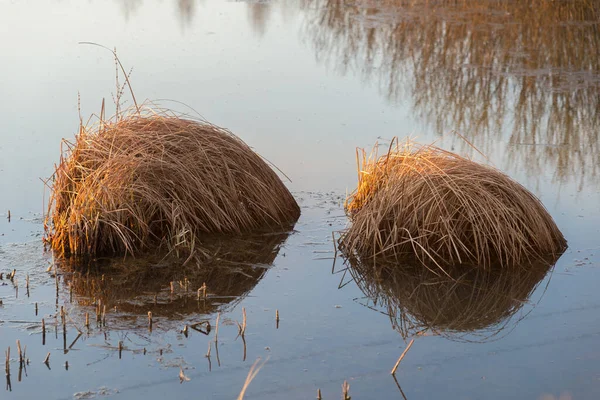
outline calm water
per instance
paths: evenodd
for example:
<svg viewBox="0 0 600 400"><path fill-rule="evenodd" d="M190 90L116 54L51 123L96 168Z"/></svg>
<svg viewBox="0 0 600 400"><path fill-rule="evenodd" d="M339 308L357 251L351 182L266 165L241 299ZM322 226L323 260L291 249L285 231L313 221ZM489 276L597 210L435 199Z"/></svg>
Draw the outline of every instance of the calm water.
<svg viewBox="0 0 600 400"><path fill-rule="evenodd" d="M0 27L4 58L1 66L0 213L0 349L11 347L10 384L0 398L87 398L98 396L133 399L190 398L235 399L254 360L269 358L245 394L248 399L313 399L319 387L325 399L340 398L342 381L348 380L353 399L409 398L504 399L592 399L600 397L600 240L600 8L594 2L492 1L468 6L435 2L302 0L273 2L181 1L111 1L0 2ZM73 275L67 266L58 267L58 293L52 259L41 246L44 187L40 179L50 175L58 159L60 138L73 138L78 125L78 92L84 117L99 110L100 102L114 92L114 64L109 52L77 42L90 41L116 48L124 65L133 67L132 82L137 98L170 99L190 105L211 122L229 128L290 176L289 186L303 209L293 233L262 241L260 255L219 274L190 277L188 292L176 281L171 295L169 281L185 279L181 274L121 276ZM492 164L505 171L540 197L569 241L569 248L551 271L532 280L523 294L507 302L512 311L490 310L483 321L453 322L453 331L435 330L419 336L398 369L396 383L388 373L407 343L394 326L400 316L414 321L415 307L399 299L404 315L389 315L391 300L373 295L364 283L356 284L339 259L332 275L333 247L330 233L344 228L343 198L356 182L355 149L407 135L463 154L476 156L452 130L458 131L485 153ZM93 295L109 298L105 326L96 325ZM16 340L21 342L31 363L19 374ZM246 343L236 337L243 307L247 313ZM205 328L208 321L213 326L209 336L190 328L187 336L181 331L185 325ZM209 297L198 302L195 290L206 280ZM68 312L66 337L57 315L62 305ZM220 315L218 355L213 342L217 311ZM5 274L15 268L18 291ZM153 331L147 329L147 311L154 311ZM162 104L186 112L182 104L162 100ZM42 344L41 318L47 323L46 344ZM89 330L84 328L86 311L93 318ZM180 367L190 380L180 384ZM211 358L204 357L211 342ZM48 367L42 361L51 352Z"/></svg>

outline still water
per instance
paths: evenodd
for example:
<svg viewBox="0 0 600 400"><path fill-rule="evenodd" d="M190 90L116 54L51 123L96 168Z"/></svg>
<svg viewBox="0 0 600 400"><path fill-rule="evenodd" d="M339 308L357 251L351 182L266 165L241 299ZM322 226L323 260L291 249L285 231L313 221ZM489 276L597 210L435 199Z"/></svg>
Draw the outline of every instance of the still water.
<svg viewBox="0 0 600 400"><path fill-rule="evenodd" d="M55 399L109 397L133 399L191 398L236 399L254 360L269 359L246 391L246 399L314 399L319 387L325 399L340 398L342 383L347 380L354 399L600 399L600 239L600 6L591 1L555 2L545 0L462 2L299 0L236 2L216 0L53 1L36 3L0 1L0 34L2 38L0 161L0 295L0 349L11 347L10 382L0 399L45 397ZM148 98L185 113L190 106L211 122L229 128L290 177L288 184L303 210L293 232L257 239L250 252L224 268L193 273L160 266L130 265L125 275L115 260L94 266L89 274L76 274L67 263L56 263L40 244L45 193L41 178L49 177L59 156L61 138L73 138L79 124L78 93L83 117L99 111L101 100L114 94L114 63L110 52L80 42L89 41L116 48L123 63L132 69L132 85L138 99ZM414 138L488 162L505 171L541 198L569 242L569 248L551 270L520 277L474 277L478 294L429 285L429 278L417 274L377 283L336 259L331 233L344 228L343 199L356 183L355 148L386 142L395 136ZM416 339L393 380L389 372L411 338ZM19 340L31 362L20 372L15 340ZM103 299L108 310L97 324L95 299ZM454 131L460 132L489 158L481 159ZM245 337L237 337L244 310L247 320ZM417 290L438 301L418 303ZM198 300L197 288L206 283L208 295ZM66 311L66 334L61 323L60 306ZM218 348L214 346L217 314L219 318ZM148 311L153 312L153 330L148 329ZM5 276L16 268L16 284ZM90 328L85 328L85 313L90 314ZM431 319L431 307L443 313ZM188 379L180 383L180 370Z"/></svg>

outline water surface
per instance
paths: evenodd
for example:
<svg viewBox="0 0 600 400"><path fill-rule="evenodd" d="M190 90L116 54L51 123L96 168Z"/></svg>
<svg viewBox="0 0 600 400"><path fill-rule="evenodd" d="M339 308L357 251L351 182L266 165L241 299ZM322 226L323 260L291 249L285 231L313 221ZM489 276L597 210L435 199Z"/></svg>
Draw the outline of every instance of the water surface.
<svg viewBox="0 0 600 400"><path fill-rule="evenodd" d="M246 398L305 399L321 388L324 398L339 398L344 380L350 382L350 394L357 399L386 398L587 399L600 397L599 344L600 185L598 136L600 121L599 8L594 2L487 1L474 5L442 1L434 2L313 0L260 2L134 0L105 2L0 3L0 26L6 59L1 68L3 128L0 132L0 273L0 346L11 349L11 384L2 398L66 398L105 395L121 399L180 397L229 399L237 397L251 365L259 357L269 359L247 391ZM249 254L221 274L195 275L176 269L157 269L127 277L95 264L90 274L73 274L68 265L56 264L41 244L44 186L40 179L50 176L59 156L60 139L73 137L78 127L78 93L83 117L98 111L103 97L110 101L114 88L114 64L110 52L78 42L90 41L116 48L124 65L133 67L132 82L137 98L170 99L190 105L208 120L233 131L292 178L287 184L302 207L302 215L291 234L260 240L259 259ZM346 226L342 200L356 182L355 148L387 142L394 136L411 137L496 165L540 197L567 238L570 247L551 270L535 278L529 288L504 304L510 312L467 325L446 325L420 332L404 329L386 302L382 302L337 259L334 275L332 233ZM400 298L406 322L424 321L425 311ZM416 339L393 380L389 372L407 344L407 335ZM19 374L16 340L21 342L31 363ZM97 324L94 302L101 297L107 307L105 324ZM237 337L243 309L247 312L245 339ZM164 100L160 103L184 112L189 110L180 103ZM207 281L208 297L198 300L197 288ZM66 336L61 323L60 306L68 312ZM214 341L217 312L219 316L218 359ZM485 161L454 130L489 157ZM5 275L16 268L17 288ZM153 330L148 330L147 311L153 311ZM41 318L48 326L44 344L41 329ZM180 384L180 368L190 380ZM90 328L85 328L85 313L91 316ZM42 363L50 351L49 366Z"/></svg>

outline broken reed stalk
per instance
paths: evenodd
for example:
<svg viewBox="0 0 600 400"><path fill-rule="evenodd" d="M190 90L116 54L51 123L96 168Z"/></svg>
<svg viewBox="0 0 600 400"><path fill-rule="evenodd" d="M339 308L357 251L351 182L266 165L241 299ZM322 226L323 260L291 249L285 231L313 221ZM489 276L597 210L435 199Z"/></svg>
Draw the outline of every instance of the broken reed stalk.
<svg viewBox="0 0 600 400"><path fill-rule="evenodd" d="M180 384L184 382L185 381L190 381L190 378L185 375L182 367L180 365L179 379L180 377Z"/></svg>
<svg viewBox="0 0 600 400"><path fill-rule="evenodd" d="M245 334L246 326L247 319L246 318L246 310L244 306L242 309L242 314L243 318L242 321L241 334L242 338Z"/></svg>
<svg viewBox="0 0 600 400"><path fill-rule="evenodd" d="M120 360L122 356L123 345L123 342L121 341L119 341L118 344L118 354Z"/></svg>
<svg viewBox="0 0 600 400"><path fill-rule="evenodd" d="M411 141L401 145L396 138L391 142L388 153L379 158L375 147L370 157L363 151L358 163L359 175L358 188L346 199L345 208L353 224L340 236L339 245L345 255L355 255L362 258L393 257L400 261L416 261L439 270L449 265L472 264L487 268L497 265L509 268L562 253L566 247L566 240L540 201L524 187L498 170L431 145L420 145Z"/></svg>
<svg viewBox="0 0 600 400"><path fill-rule="evenodd" d="M67 312L66 317L68 320L73 326L77 330L78 334L79 335L83 334L83 332L73 320ZM65 328L65 333L66 331L66 326Z"/></svg>
<svg viewBox="0 0 600 400"><path fill-rule="evenodd" d="M349 393L350 386L348 382L347 381L343 381L345 382L342 385L342 399L345 400L351 400Z"/></svg>
<svg viewBox="0 0 600 400"><path fill-rule="evenodd" d="M217 314L215 330L215 338L214 340L216 344L218 341L219 322L220 318L220 312L217 313Z"/></svg>
<svg viewBox="0 0 600 400"><path fill-rule="evenodd" d="M299 206L273 169L244 142L227 130L203 121L186 119L167 110L162 110L146 105L138 109L125 111L109 120L102 119L94 126L81 126L73 144L63 140L64 150L51 180L47 181L51 194L45 221L45 240L58 255L120 255L153 252L161 248L186 257L202 242L198 239L205 234L238 234L286 229L301 215Z"/></svg>
<svg viewBox="0 0 600 400"><path fill-rule="evenodd" d="M95 309L96 315L96 322L99 323L101 322L101 312L102 300L98 298Z"/></svg>
<svg viewBox="0 0 600 400"><path fill-rule="evenodd" d="M21 348L20 340L16 340L18 354L19 356L19 362L20 366L22 366L24 362L22 349Z"/></svg>
<svg viewBox="0 0 600 400"><path fill-rule="evenodd" d="M43 363L47 365L49 365L50 355L52 353L48 352L45 358Z"/></svg>
<svg viewBox="0 0 600 400"><path fill-rule="evenodd" d="M5 352L6 357L5 366L5 370L6 376L10 376L10 345L7 350Z"/></svg>
<svg viewBox="0 0 600 400"><path fill-rule="evenodd" d="M42 319L42 344L45 345L46 331L45 319Z"/></svg>
<svg viewBox="0 0 600 400"><path fill-rule="evenodd" d="M152 331L153 325L152 311L151 313L149 310L148 315L148 327L149 331Z"/></svg>
<svg viewBox="0 0 600 400"><path fill-rule="evenodd" d="M320 387L317 391L317 400L322 400L321 390Z"/></svg>
<svg viewBox="0 0 600 400"><path fill-rule="evenodd" d="M208 349L206 354L205 357L210 358L211 354L212 341L209 341L208 344Z"/></svg>
<svg viewBox="0 0 600 400"><path fill-rule="evenodd" d="M268 356L261 364L260 362L261 358L258 358L253 364L250 369L240 393L238 396L237 400L243 400L246 391L248 387L252 381L257 375L260 370L265 364L268 360Z"/></svg>
<svg viewBox="0 0 600 400"><path fill-rule="evenodd" d="M391 375L395 375L397 369L400 363L407 353L408 351L412 346L414 342L414 339L411 339L411 340L405 349L402 353L391 371Z"/></svg>

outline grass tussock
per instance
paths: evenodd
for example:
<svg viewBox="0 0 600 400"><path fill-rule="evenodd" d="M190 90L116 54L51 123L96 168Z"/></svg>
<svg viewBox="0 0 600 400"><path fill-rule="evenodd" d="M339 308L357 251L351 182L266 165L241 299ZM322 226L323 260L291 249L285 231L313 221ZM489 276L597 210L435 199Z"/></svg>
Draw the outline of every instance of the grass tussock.
<svg viewBox="0 0 600 400"><path fill-rule="evenodd" d="M517 319L518 313L530 300L532 294L557 259L523 265L513 269L499 268L482 269L477 266L454 266L446 269L446 274L440 274L419 265L412 265L381 262L374 266L371 262L363 263L356 259L351 259L349 270L356 283L364 294L390 317L393 328L402 334L404 338L428 332L456 339L481 341L496 338L503 332L507 332L528 314L524 313Z"/></svg>
<svg viewBox="0 0 600 400"><path fill-rule="evenodd" d="M134 110L119 113L109 121L101 118L97 124L90 126L81 125L74 142L63 141L62 155L51 181L51 194L45 226L47 243L61 255L96 255L139 254L161 248L189 254L199 247L204 234L240 234L289 228L299 217L300 211L296 202L278 176L263 159L241 140L229 131L204 121L187 119L168 111L159 110L146 105Z"/></svg>
<svg viewBox="0 0 600 400"><path fill-rule="evenodd" d="M357 189L348 197L345 207L352 225L343 233L339 245L346 254L353 254L362 258L383 256L405 261L417 260L422 264L434 266L443 269L450 265L470 264L488 268L494 265L510 267L562 253L566 246L565 239L540 201L524 187L499 171L431 145L420 145L411 141L401 145L396 138L385 155L378 159L376 148L369 157L363 150L361 160L357 153L359 173Z"/></svg>

